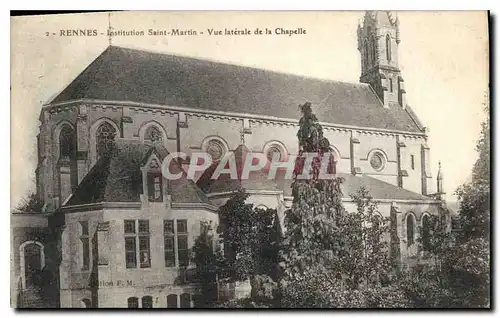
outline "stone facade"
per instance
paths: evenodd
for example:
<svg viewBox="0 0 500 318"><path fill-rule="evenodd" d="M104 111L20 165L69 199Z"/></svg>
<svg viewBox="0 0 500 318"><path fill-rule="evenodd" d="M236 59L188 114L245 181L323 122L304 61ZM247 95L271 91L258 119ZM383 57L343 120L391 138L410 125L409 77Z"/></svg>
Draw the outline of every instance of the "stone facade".
<svg viewBox="0 0 500 318"><path fill-rule="evenodd" d="M80 307L88 300L93 306L117 308L126 307L128 298L136 297L140 300L146 296L152 297L152 307L167 307L167 297L174 294L180 303L181 294L188 295L191 306L193 296L198 293L196 286L188 283L190 272L194 270L192 264L183 269L178 266L165 267L164 220L171 220L175 225L177 220L187 220L187 246L190 250L200 233L200 224L206 222L216 228L218 224L218 217L216 213L195 207L171 208L165 209L163 204L155 203L139 207L135 204L102 207L92 211L82 211L79 207L64 209L67 224L62 237L62 254L60 286L61 300L61 307ZM127 267L125 256L126 251L125 238L129 236L124 231L124 220L146 220L149 224L148 238L151 252L148 266L143 268L139 265L133 268ZM80 222L88 222L88 235L94 248L90 249L90 260L88 268L83 266ZM179 256L176 252L176 263L179 264Z"/></svg>
<svg viewBox="0 0 500 318"><path fill-rule="evenodd" d="M181 234L186 237L187 250L192 247L201 230L201 224L210 224L213 229L217 228L219 220L216 211L231 195L231 191L203 193L200 189L189 191L199 193L203 202L175 202L171 187L165 179L161 183L162 200L151 203L147 166L155 155L137 158L144 161L141 171L140 197L123 200L106 199L108 194L84 195L92 184L92 178L100 178L101 147L106 147L107 135L114 142L138 144L153 142L149 135L152 128L158 136L159 145L168 152L180 151L189 154L200 151L222 153L235 150L243 144L250 152L267 154L272 149L285 155L298 153L297 133L299 120L247 112L244 108L237 112L210 109L202 104L197 107L186 107L168 103L158 104L141 101L88 98L77 98L60 102L50 102L41 109L38 141L37 194L44 203L43 212L12 216L13 241L11 255L13 306L19 306L18 295L26 292L26 245L37 251L40 270L47 264L47 248L54 255L57 272L55 297L60 307L191 307L198 287L189 282L188 276L193 267L179 264L178 221L186 222L186 228ZM380 196L374 196L382 216L391 217L395 231L391 239L400 252L401 261L405 262L420 253L416 242L424 214L439 215L449 220L441 189L436 189L432 178L427 140L428 132L407 108L403 84L398 64L397 49L400 40L397 19L386 13L367 13L364 25L359 27L358 36L362 67L361 83L369 83L380 104L372 107L388 108L410 117L418 128L406 130L322 122L324 133L332 145L337 163L337 173L348 175L355 184L369 183ZM248 188L250 203L276 209L282 223L285 209L290 207L292 198L286 190L263 190L258 188ZM172 221L173 265L166 267L165 221ZM358 189L346 188L344 202L347 210L355 210L355 205L347 196ZM147 231L141 234L148 239L141 240L139 224L147 224ZM129 269L129 255L134 254L136 266ZM125 233L126 224L134 224L134 233ZM113 194L123 189L105 189ZM408 221L414 227L410 238ZM73 202L79 196L88 200ZM133 251L126 245L133 241ZM147 265L141 268L145 256Z"/></svg>

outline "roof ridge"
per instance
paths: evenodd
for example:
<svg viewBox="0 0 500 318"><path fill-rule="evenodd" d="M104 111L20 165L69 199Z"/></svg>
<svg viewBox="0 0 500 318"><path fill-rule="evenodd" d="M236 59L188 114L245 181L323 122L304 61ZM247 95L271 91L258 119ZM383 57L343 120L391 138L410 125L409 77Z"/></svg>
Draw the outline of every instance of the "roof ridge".
<svg viewBox="0 0 500 318"><path fill-rule="evenodd" d="M369 84L346 82L300 75L206 59L118 46L109 46L56 97L51 102L52 104L86 99L93 100L126 101L149 104L157 104L225 112L256 114L281 118L296 118L300 115L292 106L308 101L313 103L318 117L329 123L359 127L369 127L411 132L420 130L409 114L395 107L388 112L381 106L381 102Z"/></svg>
<svg viewBox="0 0 500 318"><path fill-rule="evenodd" d="M189 59L196 60L204 62L216 63L217 64L231 66L268 72L280 75L286 75L298 77L306 79L312 79L320 81L327 83L336 83L353 85L360 86L370 86L369 84L363 83L338 80L322 78L315 77L313 76L294 73L290 73L266 68L259 67L240 64L235 63L227 61L223 61L209 58L196 57L177 53L167 53L146 49L124 46L112 45L107 48L115 48L117 49L135 51L145 53L154 54L162 56L176 57ZM104 50L100 55L104 54L107 50Z"/></svg>

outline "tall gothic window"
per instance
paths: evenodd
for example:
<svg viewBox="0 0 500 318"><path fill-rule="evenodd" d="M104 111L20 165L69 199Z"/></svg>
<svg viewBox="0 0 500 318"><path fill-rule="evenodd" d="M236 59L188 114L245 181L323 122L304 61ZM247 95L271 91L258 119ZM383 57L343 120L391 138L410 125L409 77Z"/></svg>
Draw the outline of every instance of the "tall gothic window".
<svg viewBox="0 0 500 318"><path fill-rule="evenodd" d="M410 246L414 244L415 227L415 223L414 216L411 214L410 213L407 217L406 224L407 222L407 245Z"/></svg>
<svg viewBox="0 0 500 318"><path fill-rule="evenodd" d="M391 62L391 40L389 35L387 35L386 38L386 55L387 61Z"/></svg>
<svg viewBox="0 0 500 318"><path fill-rule="evenodd" d="M375 66L377 57L376 50L376 44L375 40L372 35L372 37L370 41L371 57L371 62L373 66L374 64Z"/></svg>
<svg viewBox="0 0 500 318"><path fill-rule="evenodd" d="M60 151L60 158L64 158L68 159L72 158L75 150L75 138L73 129L68 125L64 125L60 133L59 139Z"/></svg>
<svg viewBox="0 0 500 318"><path fill-rule="evenodd" d="M88 221L80 221L80 235L82 259L82 270L89 270L90 264L90 249L89 230L89 226Z"/></svg>
<svg viewBox="0 0 500 318"><path fill-rule="evenodd" d="M153 126L151 126L147 128L144 139L155 143L158 143L162 141L162 135L160 131L157 127Z"/></svg>
<svg viewBox="0 0 500 318"><path fill-rule="evenodd" d="M430 247L430 222L429 217L428 215L424 215L422 219L422 247L424 251L429 251Z"/></svg>
<svg viewBox="0 0 500 318"><path fill-rule="evenodd" d="M365 67L366 71L368 69L369 61L369 55L368 44L367 40L365 40L364 45L364 59Z"/></svg>
<svg viewBox="0 0 500 318"><path fill-rule="evenodd" d="M107 150L111 149L112 145L113 145L116 134L116 129L109 123L105 122L101 124L97 130L96 134L97 148L97 157L100 158Z"/></svg>
<svg viewBox="0 0 500 318"><path fill-rule="evenodd" d="M41 283L37 281L38 276L42 268L42 255L41 246L34 243L30 243L25 246L23 251L24 255L25 276L26 282L26 286L32 286Z"/></svg>

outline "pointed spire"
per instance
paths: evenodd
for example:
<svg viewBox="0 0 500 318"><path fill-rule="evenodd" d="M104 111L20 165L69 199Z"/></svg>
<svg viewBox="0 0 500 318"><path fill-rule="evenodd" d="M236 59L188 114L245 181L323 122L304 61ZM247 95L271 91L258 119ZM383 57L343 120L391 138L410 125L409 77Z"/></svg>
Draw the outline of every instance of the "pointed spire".
<svg viewBox="0 0 500 318"><path fill-rule="evenodd" d="M437 193L444 193L443 188L443 174L441 168L441 161L439 161L438 165L437 182Z"/></svg>
<svg viewBox="0 0 500 318"><path fill-rule="evenodd" d="M108 36L109 46L113 45L112 44L112 35L111 18L111 12L109 12L108 15Z"/></svg>
<svg viewBox="0 0 500 318"><path fill-rule="evenodd" d="M400 36L399 24L400 26L399 18L396 14L395 27L396 25L396 42L398 45L401 41Z"/></svg>

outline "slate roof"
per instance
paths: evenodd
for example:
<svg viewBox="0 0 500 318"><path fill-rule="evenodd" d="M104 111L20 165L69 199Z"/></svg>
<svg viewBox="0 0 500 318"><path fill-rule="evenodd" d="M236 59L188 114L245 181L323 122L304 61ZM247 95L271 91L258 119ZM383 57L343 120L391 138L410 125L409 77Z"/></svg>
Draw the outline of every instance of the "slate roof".
<svg viewBox="0 0 500 318"><path fill-rule="evenodd" d="M277 177L273 180L268 180L266 173L264 178L257 178L257 184L251 174L249 180L245 183L234 180L228 180L230 174L221 174L219 178L214 180L210 179L213 171L207 170L202 177L198 180L197 185L206 193L221 193L235 191L235 186L247 189L278 190L282 190L285 196L292 196L292 191L291 187L293 180L285 180L283 170L278 170ZM404 200L432 200L432 198L402 188L366 175L354 175L346 173L339 173L336 175L345 179L341 187L345 198L350 198L350 194L355 194L358 189L363 186L368 190L370 195L375 199Z"/></svg>
<svg viewBox="0 0 500 318"><path fill-rule="evenodd" d="M242 175L243 167L247 154L251 152L245 145L239 145L234 151L236 170L238 176L237 180L232 179L229 173L220 174L220 176L216 179L211 179L220 161L214 162L209 168L205 170L196 183L198 187L206 193L217 193L234 191L238 189L257 190L270 190L279 191L282 189L275 180L268 180L268 174L260 170L250 172L248 179L242 179Z"/></svg>
<svg viewBox="0 0 500 318"><path fill-rule="evenodd" d="M65 206L72 206L84 204L107 202L140 202L140 194L143 192L141 167L154 150L161 160L169 153L164 146L155 146L135 141L125 140L116 140L115 147L108 155L101 157L81 182ZM181 203L211 203L208 199L192 180L182 179L168 181L169 190L172 198L172 202ZM171 172L175 173L183 170L178 164L171 164Z"/></svg>
<svg viewBox="0 0 500 318"><path fill-rule="evenodd" d="M338 175L344 178L344 182L342 186L345 197L349 197L350 194L355 194L358 189L363 186L367 189L372 197L376 199L401 200L433 200L430 197L414 192L402 188L375 178L365 175L356 176L351 174L339 173Z"/></svg>
<svg viewBox="0 0 500 318"><path fill-rule="evenodd" d="M308 101L312 103L316 116L323 122L354 126L416 132L422 131L409 112L399 107L384 108L376 95L368 84L343 82L324 80L254 68L227 64L192 58L110 46L98 57L69 85L50 102L55 103L81 99L94 99L118 101L129 101L209 110L272 116L281 118L300 119L298 105Z"/></svg>

